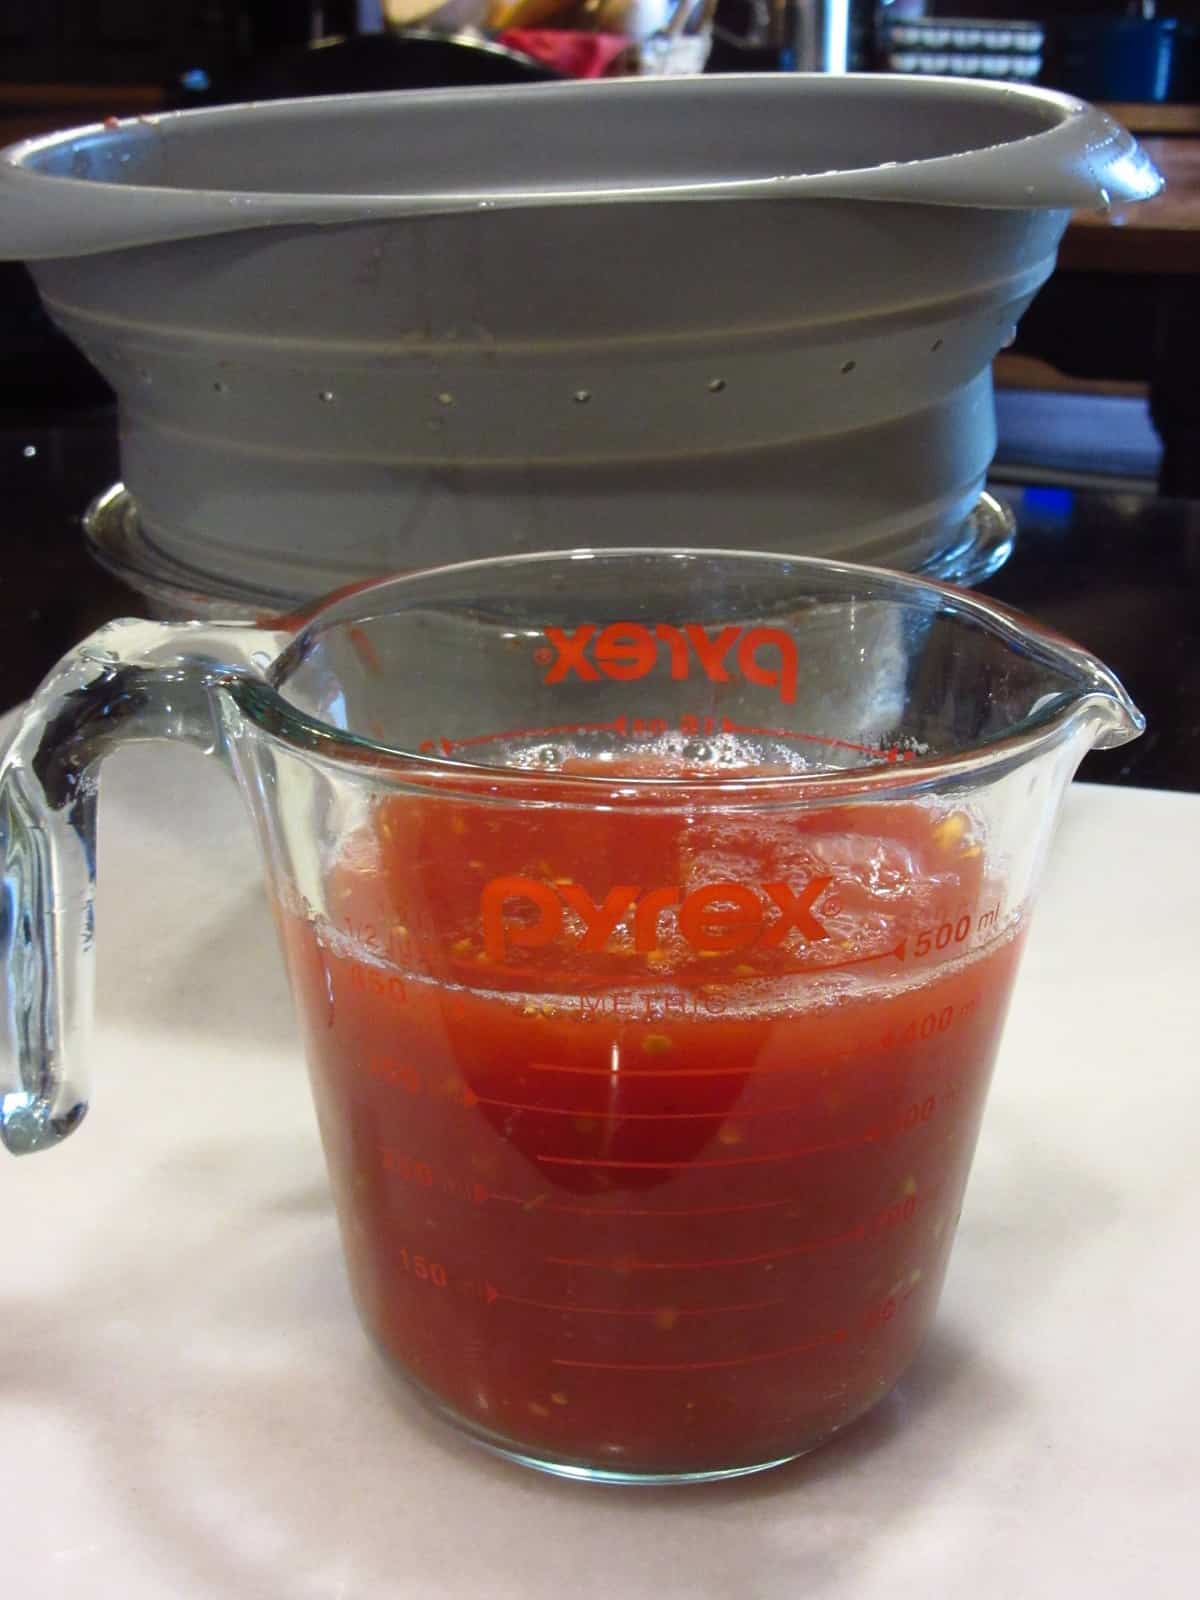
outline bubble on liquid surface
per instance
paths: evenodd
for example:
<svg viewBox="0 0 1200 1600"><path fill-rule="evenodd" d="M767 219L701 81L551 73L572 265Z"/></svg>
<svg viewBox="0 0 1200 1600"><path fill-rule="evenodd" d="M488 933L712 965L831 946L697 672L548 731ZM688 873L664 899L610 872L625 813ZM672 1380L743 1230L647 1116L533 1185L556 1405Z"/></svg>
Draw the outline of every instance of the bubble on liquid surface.
<svg viewBox="0 0 1200 1600"><path fill-rule="evenodd" d="M528 751L529 765L547 769L561 768L565 758L565 753L562 747L554 744L541 744L533 747Z"/></svg>
<svg viewBox="0 0 1200 1600"><path fill-rule="evenodd" d="M858 762L825 758L819 746L807 745L803 753L777 739L765 739L718 731L702 737L676 730L651 729L641 736L618 735L602 726L592 733L577 732L565 739L549 741L516 733L487 740L464 753L465 758L492 766L517 769L564 772L572 776L616 776L633 779L690 779L697 782L790 777L804 773L839 771Z"/></svg>

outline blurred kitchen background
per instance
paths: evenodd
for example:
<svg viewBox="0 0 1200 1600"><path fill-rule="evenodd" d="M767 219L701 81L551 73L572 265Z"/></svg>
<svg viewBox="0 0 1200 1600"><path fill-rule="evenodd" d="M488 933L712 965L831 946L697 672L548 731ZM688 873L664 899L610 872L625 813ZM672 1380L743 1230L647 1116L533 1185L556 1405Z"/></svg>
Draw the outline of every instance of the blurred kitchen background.
<svg viewBox="0 0 1200 1600"><path fill-rule="evenodd" d="M1045 85L1103 103L1141 138L1169 182L1166 196L1128 216L1079 217L1064 241L1059 270L1023 320L1016 343L996 364L1000 437L996 477L1200 495L1200 318L1195 291L1200 246L1200 0L1124 5L1106 0L970 0L971 17L956 16L960 0L538 0L177 0L4 0L0 7L0 144L46 130L117 116L245 99L457 84L500 84L631 73L821 70L963 75ZM22 266L0 264L0 408L104 407L109 397L102 381L47 322Z"/></svg>
<svg viewBox="0 0 1200 1600"><path fill-rule="evenodd" d="M421 75L422 46L435 37L441 74L456 81L488 69L455 62L488 41L515 54L514 74L536 62L560 74L580 76L652 70L870 70L983 77L1047 85L1099 100L1166 105L1188 104L1200 94L1197 44L1200 0L1132 0L971 0L969 19L958 0L499 0L177 0L168 7L154 0L6 0L0 8L0 131L7 139L64 123L101 105L115 114L227 100L281 81L289 71L306 87L339 75L363 88L381 78L402 87L406 73ZM585 50L572 42L580 37L606 40L605 48Z"/></svg>

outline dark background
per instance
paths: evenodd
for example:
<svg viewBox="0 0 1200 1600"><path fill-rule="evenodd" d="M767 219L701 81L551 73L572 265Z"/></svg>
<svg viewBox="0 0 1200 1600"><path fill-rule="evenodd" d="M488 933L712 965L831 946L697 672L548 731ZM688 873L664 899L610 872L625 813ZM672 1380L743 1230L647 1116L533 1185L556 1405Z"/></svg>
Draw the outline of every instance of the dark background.
<svg viewBox="0 0 1200 1600"><path fill-rule="evenodd" d="M71 85L155 86L174 96L183 73L202 68L218 86L248 63L316 37L353 33L356 13L354 0L135 0L2 0L0 7L0 118L17 116L31 105L6 103L5 91L19 85ZM1084 16L1122 16L1131 8L1123 0L929 0L924 8L929 15L1036 20L1053 27L1056 20ZM1200 22L1200 0L1172 0L1158 6L1158 16ZM860 25L869 31L872 7L860 5Z"/></svg>
<svg viewBox="0 0 1200 1600"><path fill-rule="evenodd" d="M1149 718L1150 732L1127 749L1089 756L1083 775L1095 780L1200 790L1200 502L1123 493L1083 492L1059 485L1016 492L1020 534L1013 559L984 589L1078 639L1122 675ZM28 694L57 658L83 635L114 615L145 612L145 602L92 563L80 536L80 516L89 500L119 476L115 415L107 388L44 317L23 267L0 263L0 551L0 711ZM277 59L302 51L315 30L333 34L352 26L354 5L331 0L319 7L279 0L0 0L0 143L44 129L219 98ZM1119 280L1120 315L1110 315L1112 279L1090 283L1080 272L1056 275L1023 322L1021 344L1076 372L1094 363L1108 378L1141 377L1160 320L1153 281ZM1053 6L1014 0L934 0L933 13L1047 20L1123 14L1125 7L1096 0L1058 0ZM1070 314L1095 294L1098 309L1084 318L1090 329L1104 322L1108 342L1101 358ZM1200 0L1177 0L1161 14L1200 20ZM1197 303L1194 277L1176 282Z"/></svg>

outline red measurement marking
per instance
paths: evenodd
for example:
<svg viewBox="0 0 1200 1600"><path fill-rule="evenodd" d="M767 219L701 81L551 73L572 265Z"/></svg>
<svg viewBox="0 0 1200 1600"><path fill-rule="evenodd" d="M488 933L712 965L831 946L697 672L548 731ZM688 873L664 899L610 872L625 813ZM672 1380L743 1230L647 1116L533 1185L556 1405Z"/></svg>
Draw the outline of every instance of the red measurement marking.
<svg viewBox="0 0 1200 1600"><path fill-rule="evenodd" d="M352 625L346 631L356 653L368 672L378 676L382 671L382 664L373 643L368 635L360 626Z"/></svg>
<svg viewBox="0 0 1200 1600"><path fill-rule="evenodd" d="M610 721L572 723L539 727L521 727L473 736L451 739L444 736L423 741L419 748L422 753L428 753L440 746L444 755L449 756L456 751L495 742L514 739L547 738L582 733L608 733L625 736L628 730L627 718L622 715Z"/></svg>
<svg viewBox="0 0 1200 1600"><path fill-rule="evenodd" d="M665 1068L657 1069L648 1068L620 1069L614 1074L611 1068L574 1066L549 1063L530 1062L525 1065L527 1071L601 1077L626 1084L641 1078L657 1078L747 1075L763 1076L770 1072L799 1070L806 1063L799 1063L782 1068L760 1069L750 1066L736 1066L695 1069Z"/></svg>
<svg viewBox="0 0 1200 1600"><path fill-rule="evenodd" d="M552 1202L538 1203L534 1198L484 1192L482 1199L519 1205L530 1212L549 1212L575 1215L607 1217L618 1216L681 1217L724 1215L777 1209L794 1203L794 1198L789 1196L778 1199L721 1206L677 1208L652 1208L605 1206L577 1206Z"/></svg>
<svg viewBox="0 0 1200 1600"><path fill-rule="evenodd" d="M773 963L756 976L773 980L785 977L818 976L889 958L904 960L906 953L906 939L896 945L873 953L849 957L840 961L781 964ZM544 980L545 972L537 968L514 964L504 959L500 965L506 978L527 980L531 983ZM605 980L600 977L581 983L583 993L602 984ZM664 981L657 993L669 996L674 994L669 979ZM476 971L474 959L461 962ZM645 977L639 972L638 983L645 983ZM557 998L574 999L574 995L565 995ZM656 994L655 990L645 990L646 995ZM753 979L742 979L743 984ZM604 952L589 952L596 955ZM712 970L706 966L705 972Z"/></svg>
<svg viewBox="0 0 1200 1600"><path fill-rule="evenodd" d="M542 1212L597 1217L636 1216L640 1217L675 1218L740 1214L779 1209L796 1203L793 1195L776 1199L727 1205L673 1208L657 1207L583 1206L552 1202L541 1202L537 1198L491 1192L477 1182L469 1196L477 1204L492 1202L517 1205L531 1214ZM898 1202L877 1214L866 1227L868 1232L883 1232L888 1228L910 1220L916 1207L916 1196L902 1202ZM898 1213L894 1219L885 1221L893 1212Z"/></svg>
<svg viewBox="0 0 1200 1600"><path fill-rule="evenodd" d="M808 1341L774 1350L742 1356L707 1361L668 1363L615 1363L566 1358L552 1358L552 1364L561 1367L605 1371L637 1373L663 1373L722 1369L783 1359L843 1342L849 1337L846 1329L838 1328L829 1333Z"/></svg>
<svg viewBox="0 0 1200 1600"><path fill-rule="evenodd" d="M731 1113L725 1110L696 1112L611 1112L578 1107L558 1108L540 1104L513 1102L477 1096L473 1103L521 1112L618 1122L629 1121L690 1120L739 1120L762 1116L780 1117L796 1113L811 1112L811 1105L741 1110Z"/></svg>
<svg viewBox="0 0 1200 1600"><path fill-rule="evenodd" d="M948 946L936 945L932 940L940 930L923 930L917 937L910 955L908 935L895 945L872 953L849 957L840 961L817 962L811 961L789 965L773 964L755 976L772 980L787 977L811 977L844 970L890 958L900 961L923 958L936 950L951 949L951 959L955 953L954 944L961 946L963 941L958 939ZM545 973L536 967L511 964L505 959L502 969L506 978L527 980L532 983L543 980ZM995 944L1003 942L1008 935L1003 933L980 944L970 946L970 955L980 957ZM602 976L580 979L580 994L587 994L605 982ZM657 991L645 990L647 998L654 993L673 997L672 979L666 978ZM576 995L562 995L559 999L572 1000ZM470 965L475 971L475 963L464 960L461 965ZM944 924L953 930L956 924ZM639 983L646 979L639 973ZM755 980L743 978L744 984Z"/></svg>
<svg viewBox="0 0 1200 1600"><path fill-rule="evenodd" d="M660 1307L630 1308L583 1305L567 1302L547 1302L506 1294L488 1283L484 1289L484 1298L490 1306L498 1301L540 1310L577 1314L643 1318L653 1318L660 1313ZM778 1307L786 1303L779 1299L743 1303L721 1304L691 1308L670 1308L676 1317L692 1317L723 1313L737 1313Z"/></svg>
<svg viewBox="0 0 1200 1600"><path fill-rule="evenodd" d="M770 737L814 743L824 746L848 750L890 762L915 759L913 752L901 751L895 746L886 749L833 737L781 728L744 725L724 716L721 723L722 732L760 737Z"/></svg>
<svg viewBox="0 0 1200 1600"><path fill-rule="evenodd" d="M551 1156L539 1154L536 1159L543 1164L574 1167L629 1168L664 1170L687 1170L703 1168L722 1168L778 1162L801 1158L809 1155L855 1147L862 1144L878 1144L880 1136L875 1129L851 1139L825 1143L786 1151L715 1160L634 1160L603 1158Z"/></svg>
<svg viewBox="0 0 1200 1600"><path fill-rule="evenodd" d="M804 965L780 970L779 975L786 976L809 974L822 974L876 961L890 956L896 959L904 959L906 941L902 940L896 946L873 953L849 958L839 962ZM777 975L773 970L769 975L773 977Z"/></svg>
<svg viewBox="0 0 1200 1600"><path fill-rule="evenodd" d="M573 1066L533 1062L526 1063L525 1070L539 1072L600 1077L626 1085L639 1079L717 1077L722 1076L752 1076L756 1078L809 1069L812 1063L801 1061L767 1068L734 1064L726 1067L690 1068L652 1068L620 1069L614 1074L610 1068Z"/></svg>
<svg viewBox="0 0 1200 1600"><path fill-rule="evenodd" d="M615 1258L610 1259L546 1257L550 1264L620 1271L704 1270L763 1263L818 1251L825 1248L863 1239L867 1236L866 1224L859 1224L845 1232L791 1246L744 1256L693 1260L661 1261Z"/></svg>

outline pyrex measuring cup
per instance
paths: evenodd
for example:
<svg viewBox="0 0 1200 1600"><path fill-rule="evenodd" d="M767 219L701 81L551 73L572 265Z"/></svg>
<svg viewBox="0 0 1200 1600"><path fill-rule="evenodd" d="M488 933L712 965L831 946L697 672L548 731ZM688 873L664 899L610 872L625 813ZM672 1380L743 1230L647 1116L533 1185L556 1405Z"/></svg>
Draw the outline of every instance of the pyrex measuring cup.
<svg viewBox="0 0 1200 1600"><path fill-rule="evenodd" d="M930 1323L939 1294L1014 973L1059 799L1085 749L1133 738L1142 720L1116 679L1081 650L974 597L870 568L736 553L622 551L508 558L383 582L333 600L296 626L113 623L68 656L33 701L0 770L0 837L6 886L1 945L9 1052L0 1083L0 1134L14 1152L55 1144L84 1116L97 764L122 739L181 738L232 765L255 822L307 1043L316 1104L357 1302L367 1329L391 1366L472 1436L517 1459L566 1474L634 1481L728 1476L795 1457L872 1406L906 1369Z"/></svg>

